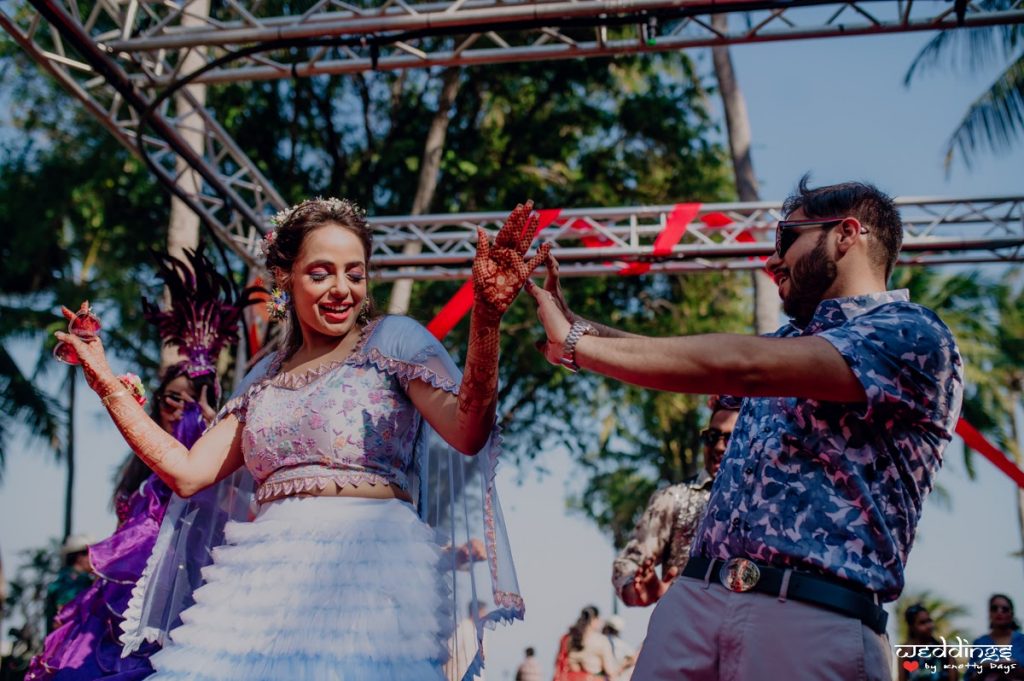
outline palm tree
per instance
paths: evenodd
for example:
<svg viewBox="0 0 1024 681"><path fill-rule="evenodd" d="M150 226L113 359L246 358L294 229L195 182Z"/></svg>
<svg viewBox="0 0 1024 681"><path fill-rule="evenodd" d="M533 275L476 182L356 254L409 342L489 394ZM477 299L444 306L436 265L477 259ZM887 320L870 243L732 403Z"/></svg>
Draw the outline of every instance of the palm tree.
<svg viewBox="0 0 1024 681"><path fill-rule="evenodd" d="M1024 30L1024 25L1014 24L943 31L930 40L914 59L905 76L904 82L908 86L917 75L946 62L955 69L964 68L972 74L997 62L1006 64L1005 69L969 107L946 145L946 166L948 170L956 153L960 154L968 168L977 153L983 149L996 152L1009 150L1024 129ZM977 4L988 10L1009 10L1017 3L1012 0L980 0Z"/></svg>
<svg viewBox="0 0 1024 681"><path fill-rule="evenodd" d="M760 201L759 184L753 167L750 149L751 143L751 129L745 100L736 77L729 48L723 44L712 47L713 64L724 111L737 195L740 200L746 202ZM761 334L772 332L778 327L779 305L777 290L771 279L764 271L754 270L751 275L754 298L754 325L756 333ZM712 28L724 34L728 31L728 14L713 14Z"/></svg>
<svg viewBox="0 0 1024 681"><path fill-rule="evenodd" d="M953 332L965 361L965 391L963 418L994 440L996 445L1009 454L1019 466L1023 463L1020 443L1024 430L1018 416L1024 393L1024 284L1018 277L1007 282L992 282L975 273L949 275L927 269L899 270L892 278L896 288L909 288L912 299L936 311ZM1015 494L1022 544L1024 548L1024 490L1018 489ZM965 448L965 465L970 476L975 475L972 452Z"/></svg>
<svg viewBox="0 0 1024 681"><path fill-rule="evenodd" d="M27 340L38 335L40 328L45 328L46 322L39 326L41 320L38 311L9 305L0 302L0 480L3 473L12 434L12 425L20 424L25 426L30 436L41 441L52 450L59 451L61 446L60 433L61 424L60 405L36 384L33 376L23 372L14 359L11 350L12 343L21 340Z"/></svg>

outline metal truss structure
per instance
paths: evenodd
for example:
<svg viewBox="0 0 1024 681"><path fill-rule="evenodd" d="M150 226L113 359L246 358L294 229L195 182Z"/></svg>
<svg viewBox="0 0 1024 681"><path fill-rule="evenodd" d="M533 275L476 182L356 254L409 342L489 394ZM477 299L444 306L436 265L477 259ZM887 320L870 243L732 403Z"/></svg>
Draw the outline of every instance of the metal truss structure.
<svg viewBox="0 0 1024 681"><path fill-rule="evenodd" d="M1012 0L996 10L989 4L944 0L862 1L646 0L452 0L444 3L389 0L381 4L319 0L300 16L264 16L260 1L224 0L212 18L197 10L203 0L33 0L8 14L0 9L0 26L120 141L135 152L249 265L255 265L258 241L271 215L286 206L281 196L207 109L182 84L216 83L441 66L467 66L503 62L607 56L713 45L944 29L1024 22L1024 0ZM958 200L905 200L903 209L908 221L907 260L920 263L1022 260L1021 198ZM501 215L484 214L382 218L373 220L379 232L377 260L382 277L452 278L466 275L476 224L495 225ZM652 242L670 207L563 211L562 222L542 234L555 241L565 274L601 274L617 271L603 262L651 259ZM731 216L730 226L711 228L697 219L680 245L652 265L652 271L756 267L772 247L771 229L780 207L772 203L706 206L704 212ZM583 225L609 242L606 246L585 249L574 242ZM718 12L732 15L727 32L714 29L710 17ZM423 244L420 256L401 256L402 245L412 240ZM193 189L180 180L187 171L202 178Z"/></svg>
<svg viewBox="0 0 1024 681"><path fill-rule="evenodd" d="M681 272L760 269L774 249L775 225L782 215L780 202L703 204L680 241L667 253L655 253L654 240L666 225L676 206L578 209L559 210L556 219L539 233L540 240L553 242L561 276L597 276L618 274L629 263L647 263L650 272ZM905 230L902 263L912 265L1015 262L1024 261L1024 196L952 200L943 198L900 198L895 200L903 217ZM407 277L419 280L468 278L475 247L477 226L495 232L507 215L503 212L371 219L375 232L374 268L383 281ZM410 256L401 252L411 237L422 243L422 253Z"/></svg>

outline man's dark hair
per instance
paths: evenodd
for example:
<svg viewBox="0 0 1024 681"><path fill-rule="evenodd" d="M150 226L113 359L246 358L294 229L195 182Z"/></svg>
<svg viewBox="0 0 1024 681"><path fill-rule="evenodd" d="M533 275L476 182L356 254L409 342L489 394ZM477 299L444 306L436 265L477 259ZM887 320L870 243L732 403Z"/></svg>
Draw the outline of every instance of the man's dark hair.
<svg viewBox="0 0 1024 681"><path fill-rule="evenodd" d="M809 219L851 216L857 218L872 236L870 252L874 264L884 269L885 279L889 278L897 260L902 243L903 233L902 221L893 199L870 184L858 182L848 182L816 188L809 188L809 173L801 178L797 191L789 196L783 204L783 215L788 216L800 208Z"/></svg>
<svg viewBox="0 0 1024 681"><path fill-rule="evenodd" d="M535 655L535 649L532 647L527 647L525 650L525 654L527 657L531 657Z"/></svg>
<svg viewBox="0 0 1024 681"><path fill-rule="evenodd" d="M742 399L732 396L715 394L708 396L707 405L711 412L712 416L719 411L739 411L741 407Z"/></svg>

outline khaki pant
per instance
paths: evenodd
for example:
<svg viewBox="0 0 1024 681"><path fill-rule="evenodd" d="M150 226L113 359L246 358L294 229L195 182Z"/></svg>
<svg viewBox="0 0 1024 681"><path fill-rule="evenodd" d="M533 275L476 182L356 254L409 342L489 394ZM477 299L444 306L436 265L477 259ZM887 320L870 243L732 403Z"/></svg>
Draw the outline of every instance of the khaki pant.
<svg viewBox="0 0 1024 681"><path fill-rule="evenodd" d="M636 681L891 681L891 650L887 636L879 635L858 620L815 606L766 594L730 592L715 580L709 582L680 576L656 606L632 679Z"/></svg>

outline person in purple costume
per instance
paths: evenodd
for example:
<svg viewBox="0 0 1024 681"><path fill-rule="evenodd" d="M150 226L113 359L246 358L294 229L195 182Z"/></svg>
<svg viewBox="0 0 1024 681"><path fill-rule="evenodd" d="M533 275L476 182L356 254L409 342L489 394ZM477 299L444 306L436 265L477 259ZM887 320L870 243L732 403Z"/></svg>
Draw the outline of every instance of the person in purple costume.
<svg viewBox="0 0 1024 681"><path fill-rule="evenodd" d="M82 681L100 679L111 681L136 681L154 673L148 658L160 648L157 643L146 643L128 655L122 656L121 623L134 587L142 573L153 548L172 492L141 459L131 453L119 472L112 501L119 522L113 535L89 547L89 560L97 578L93 585L65 606L58 614L54 631L45 640L43 652L32 659L25 681ZM172 307L164 312L146 302L146 318L157 326L166 343L179 346L189 358L168 367L152 398L151 417L186 447L191 447L212 420L220 392L213 363L224 344L237 341L237 326L241 308L249 302L248 290L235 302L229 285L201 253L188 253L189 265L164 255L161 273L171 293Z"/></svg>

